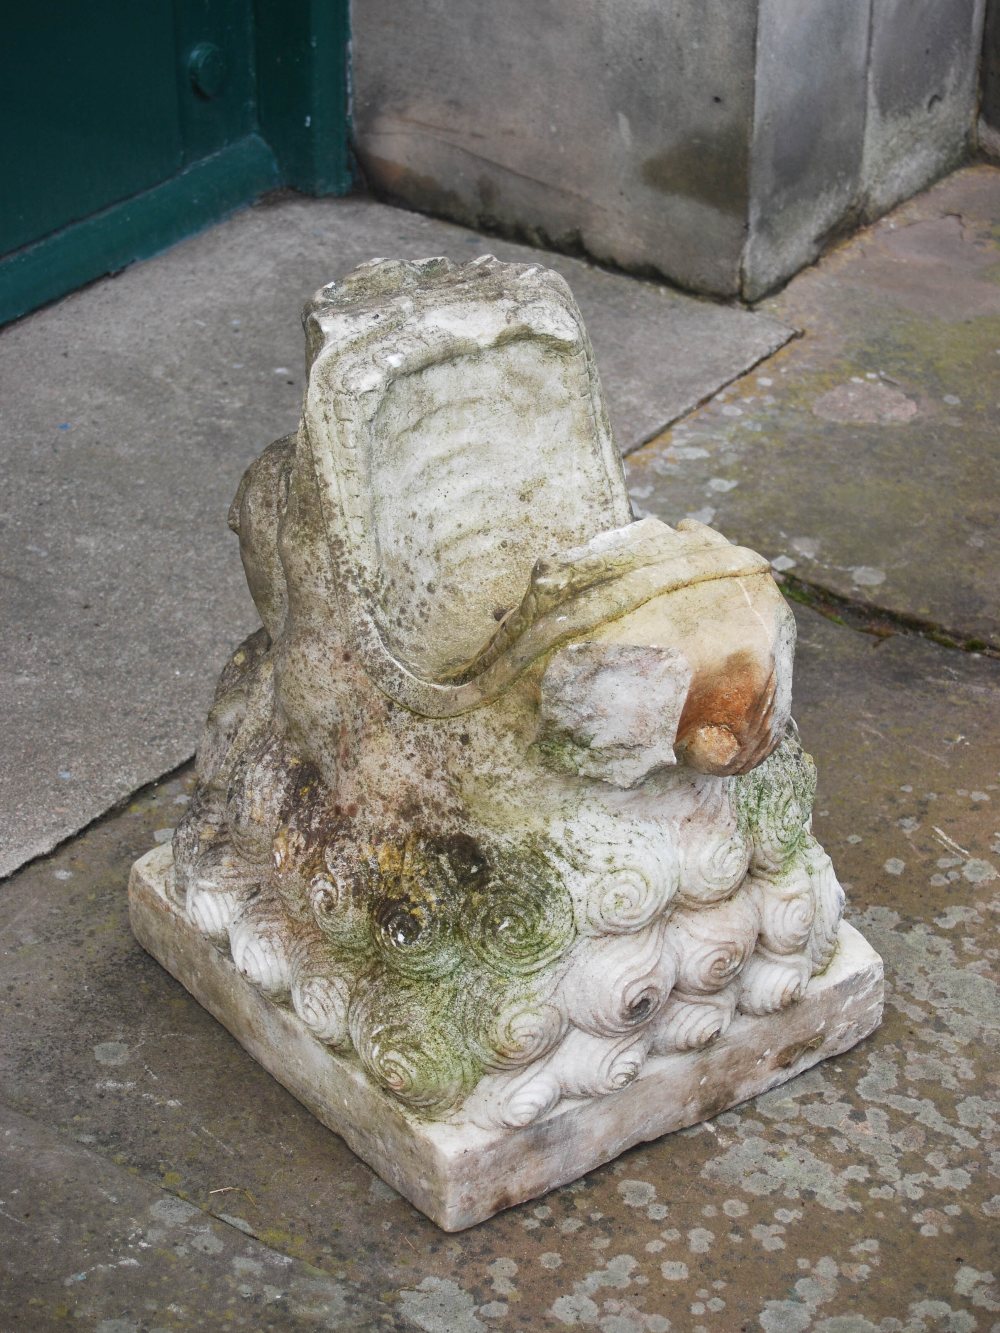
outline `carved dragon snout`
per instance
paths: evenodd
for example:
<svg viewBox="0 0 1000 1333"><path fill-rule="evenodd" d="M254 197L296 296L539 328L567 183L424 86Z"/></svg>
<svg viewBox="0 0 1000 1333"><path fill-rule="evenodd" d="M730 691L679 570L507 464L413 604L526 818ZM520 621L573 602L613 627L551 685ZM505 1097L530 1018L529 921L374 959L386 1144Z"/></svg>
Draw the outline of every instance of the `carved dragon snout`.
<svg viewBox="0 0 1000 1333"><path fill-rule="evenodd" d="M747 772L765 759L780 741L790 716L794 621L763 560L700 525L688 524L675 531L650 519L625 531L634 551L654 546L663 558L658 566L644 566L647 578L656 567L664 589L596 629L593 634L558 649L550 658L542 680L540 704L540 748L551 766L630 789L658 769L681 762L705 774L728 775ZM662 574L671 562L680 575L674 587Z"/></svg>

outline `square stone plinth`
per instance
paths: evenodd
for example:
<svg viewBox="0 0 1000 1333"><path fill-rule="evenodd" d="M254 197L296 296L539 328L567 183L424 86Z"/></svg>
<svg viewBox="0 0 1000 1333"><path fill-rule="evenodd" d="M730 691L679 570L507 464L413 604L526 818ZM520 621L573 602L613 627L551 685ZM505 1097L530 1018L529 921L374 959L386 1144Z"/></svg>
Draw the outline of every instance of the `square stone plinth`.
<svg viewBox="0 0 1000 1333"><path fill-rule="evenodd" d="M390 1184L446 1231L460 1230L587 1173L636 1144L696 1123L786 1081L822 1059L841 1053L871 1033L880 1023L883 1000L882 960L855 929L842 922L837 951L828 969L811 981L802 1000L786 1011L764 1018L738 1017L723 1037L704 1051L651 1058L634 1084L605 1098L563 1102L549 1117L524 1129L487 1131L472 1125L426 1121L412 1114L372 1082L356 1060L334 1052L317 1040L291 1010L263 996L242 977L230 958L193 927L170 895L172 860L169 847L157 847L134 865L129 887L130 919L137 940L286 1088Z"/></svg>

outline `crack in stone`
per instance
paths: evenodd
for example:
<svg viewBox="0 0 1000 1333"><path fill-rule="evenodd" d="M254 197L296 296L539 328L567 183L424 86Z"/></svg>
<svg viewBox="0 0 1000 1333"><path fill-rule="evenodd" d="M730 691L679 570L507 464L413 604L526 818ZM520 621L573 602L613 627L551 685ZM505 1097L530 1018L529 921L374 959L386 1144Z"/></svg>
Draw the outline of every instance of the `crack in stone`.
<svg viewBox="0 0 1000 1333"><path fill-rule="evenodd" d="M774 576L787 598L807 606L844 627L879 638L888 638L903 635L923 638L945 648L975 654L992 659L1000 659L1000 650L979 637L947 629L933 621L908 613L870 604L835 593L819 584L786 572L775 572Z"/></svg>

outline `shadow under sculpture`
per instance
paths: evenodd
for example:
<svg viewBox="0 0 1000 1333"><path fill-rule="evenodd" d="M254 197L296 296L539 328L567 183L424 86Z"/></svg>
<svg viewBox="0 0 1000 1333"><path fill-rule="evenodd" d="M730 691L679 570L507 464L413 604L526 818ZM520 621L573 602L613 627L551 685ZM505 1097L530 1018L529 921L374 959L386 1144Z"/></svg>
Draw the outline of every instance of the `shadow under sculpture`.
<svg viewBox="0 0 1000 1333"><path fill-rule="evenodd" d="M480 260L373 261L320 291L305 311L308 381L300 430L268 448L243 477L230 516L262 624L225 665L198 755L198 788L172 843L137 862L129 891L135 934L266 1067L400 1191L446 1228L457 1229L584 1173L634 1143L710 1116L861 1040L881 1018L881 961L842 918L843 894L829 859L809 831L815 773L790 717L794 623L763 558L695 522L634 521L583 321L564 280L551 270Z"/></svg>

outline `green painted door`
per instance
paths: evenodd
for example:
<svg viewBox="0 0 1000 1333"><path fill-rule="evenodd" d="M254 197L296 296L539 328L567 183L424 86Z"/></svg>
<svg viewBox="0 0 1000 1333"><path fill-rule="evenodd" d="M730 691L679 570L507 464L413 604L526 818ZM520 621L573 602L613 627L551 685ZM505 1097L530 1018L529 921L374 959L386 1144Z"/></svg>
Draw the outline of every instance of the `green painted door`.
<svg viewBox="0 0 1000 1333"><path fill-rule="evenodd" d="M0 59L0 322L23 313L95 277L155 251L269 189L285 183L313 193L341 193L349 184L346 89L347 0L9 0Z"/></svg>

